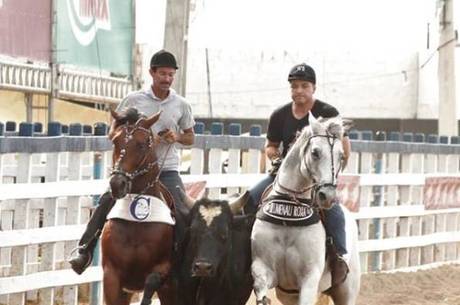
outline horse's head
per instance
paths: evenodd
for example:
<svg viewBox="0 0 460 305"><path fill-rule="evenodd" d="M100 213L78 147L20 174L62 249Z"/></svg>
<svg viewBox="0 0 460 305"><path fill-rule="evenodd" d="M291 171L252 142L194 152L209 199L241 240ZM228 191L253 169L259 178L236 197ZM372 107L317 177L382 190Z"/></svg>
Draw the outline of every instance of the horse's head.
<svg viewBox="0 0 460 305"><path fill-rule="evenodd" d="M331 208L336 199L336 190L338 174L341 169L341 163L343 156L343 148L341 142L344 130L340 117L325 119L315 119L310 112L309 119L309 126L302 132L301 137L303 137L304 146L302 150L301 163L301 171L303 176L314 181L314 199L320 208Z"/></svg>
<svg viewBox="0 0 460 305"><path fill-rule="evenodd" d="M109 134L109 138L113 143L113 166L110 184L112 196L117 199L122 198L132 191L132 184L133 180L144 175L151 173L155 170L158 172L157 159L154 149L154 136L150 128L159 118L160 112L157 113L147 118L143 116L134 108L130 108L121 113L110 111L113 118Z"/></svg>

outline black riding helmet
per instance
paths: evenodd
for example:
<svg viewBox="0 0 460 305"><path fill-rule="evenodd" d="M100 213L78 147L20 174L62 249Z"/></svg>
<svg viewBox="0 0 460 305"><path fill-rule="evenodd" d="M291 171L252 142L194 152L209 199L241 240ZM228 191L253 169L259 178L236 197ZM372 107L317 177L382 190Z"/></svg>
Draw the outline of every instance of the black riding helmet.
<svg viewBox="0 0 460 305"><path fill-rule="evenodd" d="M288 79L289 82L293 80L302 80L310 82L314 84L316 84L316 77L315 72L312 67L304 63L296 65L290 70L289 74Z"/></svg>
<svg viewBox="0 0 460 305"><path fill-rule="evenodd" d="M160 50L152 56L150 63L150 67L152 68L161 67L170 67L176 69L178 69L177 63L175 58L173 54L169 52L164 50Z"/></svg>

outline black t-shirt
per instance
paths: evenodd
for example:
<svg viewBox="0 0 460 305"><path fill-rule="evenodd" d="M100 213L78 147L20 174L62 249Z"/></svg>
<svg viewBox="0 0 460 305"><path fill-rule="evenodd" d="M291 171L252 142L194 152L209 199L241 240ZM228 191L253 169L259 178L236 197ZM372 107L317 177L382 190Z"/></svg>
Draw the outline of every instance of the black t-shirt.
<svg viewBox="0 0 460 305"><path fill-rule="evenodd" d="M282 143L282 157L285 157L289 148L296 136L297 132L302 130L305 126L309 125L308 120L309 114L298 120L292 115L292 102L284 105L274 111L270 117L268 126L267 139L273 142ZM337 116L339 113L336 108L326 103L316 99L311 112L315 118L321 117L328 118Z"/></svg>

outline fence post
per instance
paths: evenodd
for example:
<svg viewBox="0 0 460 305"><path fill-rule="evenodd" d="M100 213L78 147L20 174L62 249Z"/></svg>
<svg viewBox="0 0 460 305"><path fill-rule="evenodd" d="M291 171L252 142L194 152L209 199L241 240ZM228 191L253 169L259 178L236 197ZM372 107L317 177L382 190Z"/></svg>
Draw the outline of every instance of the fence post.
<svg viewBox="0 0 460 305"><path fill-rule="evenodd" d="M460 213L448 213L446 219L446 232L454 232L457 230L459 221ZM448 156L448 172L451 174L459 174L459 163L460 159L457 154L453 154ZM448 243L446 246L446 261L453 261L457 259L457 243ZM451 145L460 146L460 136L451 136L450 141Z"/></svg>
<svg viewBox="0 0 460 305"><path fill-rule="evenodd" d="M248 156L247 172L250 173L260 173L261 167L261 157L262 155L260 150L256 149L249 149ZM251 125L250 130L250 136L261 136L261 126L256 124L255 125Z"/></svg>
<svg viewBox="0 0 460 305"><path fill-rule="evenodd" d="M386 219L385 224L385 231L383 237L386 238L395 238L397 235L397 229L398 217L393 217ZM398 152L389 152L388 155L388 159L387 172L392 174L399 173L399 169L400 155ZM383 261L382 270L391 270L395 268L396 262L396 254L395 250L392 250L383 252ZM390 207L398 205L399 195L397 186L392 185L387 187L387 206L391 206ZM388 141L397 142L401 142L401 134L398 132L390 132L388 137Z"/></svg>
<svg viewBox="0 0 460 305"><path fill-rule="evenodd" d="M374 200L373 201L372 206L384 206L384 186L374 186L373 189ZM375 174L382 174L385 170L385 157L383 153L377 153L375 159L374 164L375 170ZM376 252L372 254L372 271L376 271L381 270L382 262L382 252ZM383 239L382 228L382 221L378 218L374 218L373 221L374 234L373 239ZM376 132L376 140L381 142L386 141L386 133L382 131Z"/></svg>
<svg viewBox="0 0 460 305"><path fill-rule="evenodd" d="M93 175L93 179L103 179L104 163L103 152L94 152ZM101 282L96 282L91 285L91 290L90 305L97 305L102 304ZM102 136L107 135L108 130L107 125L103 123L100 123L95 125L94 132L96 136ZM92 266L96 266L100 265L100 244L98 240L95 248L93 257ZM93 197L93 205L94 207L98 205L100 196L98 195Z"/></svg>
<svg viewBox="0 0 460 305"><path fill-rule="evenodd" d="M11 254L11 263L10 276L15 276L25 275L27 272L27 246L20 246L18 247L13 247ZM25 229L29 228L29 219L30 207L28 199L22 199L18 200L15 200L14 207L14 213L13 230ZM32 155L28 153L19 153L17 156L17 170L16 183L31 183L31 163ZM25 301L25 293L10 294L8 304L15 305L23 305ZM33 131L32 124L29 123L30 126L23 126L21 130L21 136L32 136Z"/></svg>
<svg viewBox="0 0 460 305"><path fill-rule="evenodd" d="M56 182L60 180L60 153L48 153L46 156L46 162L45 183L50 182ZM58 202L57 198L44 198L43 223L43 227L52 226L56 226L58 222ZM56 244L54 243L42 245L42 260L40 268L40 271L56 270ZM48 288L40 290L40 304L49 304L51 305L55 303L55 288ZM61 136L61 130L50 128L49 124L47 136Z"/></svg>
<svg viewBox="0 0 460 305"><path fill-rule="evenodd" d="M373 173L374 169L373 162L373 153L363 152L361 155L361 174L368 174ZM368 186L361 186L360 189L360 207L369 207L370 203L372 200L372 187ZM359 240L367 240L370 238L369 233L369 229L370 219L361 219L359 222ZM369 268L368 253L361 253L360 257L361 261L361 268L363 272L368 272ZM372 131L363 131L361 135L363 141L371 141L373 136Z"/></svg>
<svg viewBox="0 0 460 305"><path fill-rule="evenodd" d="M227 173L236 174L240 172L240 164L241 158L240 149L234 148L229 148L228 162ZM229 125L228 134L231 136L235 136L237 137L241 135L241 124L237 123L232 123L230 124ZM237 187L235 188L227 188L227 194L230 195L235 193L239 193L239 188Z"/></svg>
<svg viewBox="0 0 460 305"><path fill-rule="evenodd" d="M438 155L431 153L425 156L425 163L424 172L425 174L436 173L438 166ZM435 215L427 215L423 217L423 222L424 224L422 234L425 235L433 234L435 231ZM421 259L421 264L429 264L434 262L434 248L433 244L422 248ZM430 134L427 138L427 143L430 144L439 145L440 137L434 134Z"/></svg>
<svg viewBox="0 0 460 305"><path fill-rule="evenodd" d="M348 160L346 168L344 169L344 173L351 174L358 174L359 168L359 153L352 150ZM348 136L350 140L358 140L359 138L359 134L355 131L350 131Z"/></svg>
<svg viewBox="0 0 460 305"><path fill-rule="evenodd" d="M412 167L411 165L410 172L413 173L422 174L424 171L425 161L425 157L423 153L416 153L412 154ZM422 225L423 217L412 217L410 227L410 236L420 236L422 233ZM420 265L421 261L421 247L414 247L409 250L409 266L416 266ZM412 200L411 204L421 204L423 199L423 187L419 186L411 187L411 192ZM414 142L420 144L425 142L425 135L422 133L416 133L414 136Z"/></svg>
<svg viewBox="0 0 460 305"><path fill-rule="evenodd" d="M203 174L204 172L204 168L205 164L204 159L204 149L191 147L191 157L190 174ZM203 135L204 134L205 126L203 122L196 122L194 129L195 134L199 135Z"/></svg>
<svg viewBox="0 0 460 305"><path fill-rule="evenodd" d="M80 196L69 196L67 199L65 219L65 225L74 225L80 223L81 209ZM68 179L72 181L82 180L82 152L68 152ZM78 304L78 285L64 286L63 295L64 304ZM83 132L82 124L77 123L69 124L69 136L82 136ZM64 257L66 261L71 252L77 245L77 241L69 241L65 243L64 250ZM67 261L66 263L68 268Z"/></svg>
<svg viewBox="0 0 460 305"><path fill-rule="evenodd" d="M222 149L218 148L213 148L209 150L209 174L217 174L222 173ZM219 122L213 122L211 128L211 135L223 135L223 123ZM219 199L221 192L219 188L210 188L208 194L209 198L214 199Z"/></svg>
<svg viewBox="0 0 460 305"><path fill-rule="evenodd" d="M409 266L409 251L406 247L405 249L397 249L397 268L403 268ZM412 168L413 160L412 155L404 152L401 156L401 173L410 173ZM411 186L400 186L400 205L410 205L412 201L411 190ZM408 217L400 217L399 226L399 236L405 237L409 236L410 230L410 221ZM413 143L413 133L403 133L403 141Z"/></svg>

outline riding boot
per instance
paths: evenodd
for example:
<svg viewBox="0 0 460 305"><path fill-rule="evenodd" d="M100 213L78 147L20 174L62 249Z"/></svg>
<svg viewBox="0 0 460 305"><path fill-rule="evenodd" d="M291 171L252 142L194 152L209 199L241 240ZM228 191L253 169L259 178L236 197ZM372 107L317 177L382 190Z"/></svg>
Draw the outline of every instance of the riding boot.
<svg viewBox="0 0 460 305"><path fill-rule="evenodd" d="M116 200L113 199L110 192L107 192L99 198L99 203L90 219L85 231L80 240L79 245L75 250L77 250L77 255L69 260L72 269L78 274L82 274L91 263L93 255L93 253L105 222L107 216L114 204Z"/></svg>

